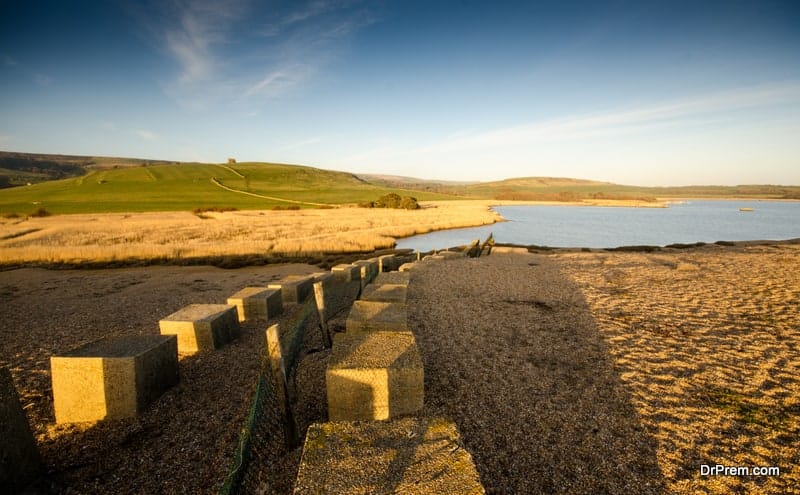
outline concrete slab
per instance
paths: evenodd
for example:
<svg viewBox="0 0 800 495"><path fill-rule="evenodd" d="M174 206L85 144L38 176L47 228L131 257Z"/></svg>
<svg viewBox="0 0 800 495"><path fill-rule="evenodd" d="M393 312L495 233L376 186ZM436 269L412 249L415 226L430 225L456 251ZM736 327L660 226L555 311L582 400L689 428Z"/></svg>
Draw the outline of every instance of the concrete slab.
<svg viewBox="0 0 800 495"><path fill-rule="evenodd" d="M247 287L232 295L227 300L227 304L236 306L239 322L250 320L261 320L265 321L278 315L282 312L282 299L281 292L277 289L271 289L264 287Z"/></svg>
<svg viewBox="0 0 800 495"><path fill-rule="evenodd" d="M373 282L375 284L397 284L408 285L410 278L410 272L405 272L393 271L395 272L384 273L380 273Z"/></svg>
<svg viewBox="0 0 800 495"><path fill-rule="evenodd" d="M191 304L159 321L161 335L177 335L178 341L178 351L182 354L189 354L216 349L238 337L239 333L239 327L236 307L232 305L212 304Z"/></svg>
<svg viewBox="0 0 800 495"><path fill-rule="evenodd" d="M0 440L0 493L16 493L20 492L37 478L42 471L42 463L35 440L31 432L29 423L19 401L19 397L14 386L10 371L6 368L0 368Z"/></svg>
<svg viewBox="0 0 800 495"><path fill-rule="evenodd" d="M51 357L51 373L56 423L70 423L134 417L166 390L178 383L177 338L173 335L148 335L144 336L123 336L109 337L85 345L61 355Z"/></svg>
<svg viewBox="0 0 800 495"><path fill-rule="evenodd" d="M378 494L435 495L481 495L485 493L471 456L463 447L457 427L452 421L442 418L403 418L398 420L377 422L335 422L310 425L307 434L293 495L329 494L334 495Z"/></svg>
<svg viewBox="0 0 800 495"><path fill-rule="evenodd" d="M383 420L414 413L423 407L423 366L412 332L376 332L358 335L346 334L337 334L334 339L333 348L326 371L326 383L329 419L333 421Z"/></svg>
<svg viewBox="0 0 800 495"><path fill-rule="evenodd" d="M360 267L353 264L341 264L335 266L331 268L331 272L337 280L345 282L358 281L360 280Z"/></svg>
<svg viewBox="0 0 800 495"><path fill-rule="evenodd" d="M407 299L407 285L399 284L374 284L374 283L365 287L360 299L366 301L397 303L405 304Z"/></svg>
<svg viewBox="0 0 800 495"><path fill-rule="evenodd" d="M290 275L277 282L268 284L268 288L273 289L279 289L281 292L282 302L284 305L290 303L297 304L302 302L312 293L314 280L312 276L294 275Z"/></svg>
<svg viewBox="0 0 800 495"><path fill-rule="evenodd" d="M388 331L408 331L407 313L406 304L358 300L353 303L350 312L346 321L346 333L358 333Z"/></svg>

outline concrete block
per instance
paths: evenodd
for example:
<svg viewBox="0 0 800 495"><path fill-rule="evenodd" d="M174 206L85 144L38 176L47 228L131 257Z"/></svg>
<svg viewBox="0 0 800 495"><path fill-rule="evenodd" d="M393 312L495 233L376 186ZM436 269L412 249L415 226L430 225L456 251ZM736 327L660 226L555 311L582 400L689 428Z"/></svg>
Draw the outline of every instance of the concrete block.
<svg viewBox="0 0 800 495"><path fill-rule="evenodd" d="M182 354L189 354L216 349L238 337L239 333L239 327L236 307L231 305L213 304L191 304L159 321L161 335L177 335L178 341L178 351Z"/></svg>
<svg viewBox="0 0 800 495"><path fill-rule="evenodd" d="M337 280L345 282L358 281L360 280L360 267L353 264L341 264L335 266L331 268L331 272Z"/></svg>
<svg viewBox="0 0 800 495"><path fill-rule="evenodd" d="M0 492L7 493L15 493L20 492L38 477L42 470L42 463L35 440L31 432L28 420L19 402L19 398L13 383L10 371L6 368L0 368L0 440L0 485Z"/></svg>
<svg viewBox="0 0 800 495"><path fill-rule="evenodd" d="M422 261L428 262L435 261L441 261L445 259L445 256L444 256L440 254L436 254L434 255L428 255L424 257Z"/></svg>
<svg viewBox="0 0 800 495"><path fill-rule="evenodd" d="M302 302L312 293L314 280L312 276L293 275L282 278L279 282L269 284L267 288L274 289L280 289L283 305L291 303L297 304Z"/></svg>
<svg viewBox="0 0 800 495"><path fill-rule="evenodd" d="M361 335L337 334L334 339L333 348L326 371L326 385L330 421L383 420L414 413L422 409L424 392L422 363L413 334L409 332L376 332Z"/></svg>
<svg viewBox="0 0 800 495"><path fill-rule="evenodd" d="M412 262L408 263L401 264L398 270L401 272L406 272L411 270L416 266L416 262Z"/></svg>
<svg viewBox="0 0 800 495"><path fill-rule="evenodd" d="M378 273L378 266L377 262L368 260L356 260L353 264L362 268L361 275L362 280L366 283L370 283L375 277Z"/></svg>
<svg viewBox="0 0 800 495"><path fill-rule="evenodd" d="M239 321L254 320L263 320L265 321L278 315L282 312L282 301L281 292L276 289L270 289L263 287L247 287L232 295L227 300L227 304L236 306Z"/></svg>
<svg viewBox="0 0 800 495"><path fill-rule="evenodd" d="M327 287L335 281L334 276L331 272L328 271L324 272L317 272L312 274L313 282L315 283L319 282L323 283L323 286Z"/></svg>
<svg viewBox="0 0 800 495"><path fill-rule="evenodd" d="M443 251L439 253L438 254L442 256L446 259L454 259L463 258L467 255L463 252L449 251Z"/></svg>
<svg viewBox="0 0 800 495"><path fill-rule="evenodd" d="M362 291L361 300L368 301L384 302L405 304L407 299L407 285L399 284L370 284Z"/></svg>
<svg viewBox="0 0 800 495"><path fill-rule="evenodd" d="M149 335L145 336L123 336L109 337L85 345L61 355L51 357L51 373L56 423L69 423L134 417L166 390L178 382L178 339L172 335Z"/></svg>
<svg viewBox="0 0 800 495"><path fill-rule="evenodd" d="M497 246L492 248L492 254L530 254L527 248L523 247L498 246Z"/></svg>
<svg viewBox="0 0 800 495"><path fill-rule="evenodd" d="M378 257L379 269L381 273L390 271L397 270L399 264L397 259L395 255L383 255Z"/></svg>
<svg viewBox="0 0 800 495"><path fill-rule="evenodd" d="M396 271L394 272L386 273L382 273L377 276L373 283L376 284L397 284L408 285L410 278L410 272L402 272Z"/></svg>
<svg viewBox="0 0 800 495"><path fill-rule="evenodd" d="M406 304L357 300L353 305L346 321L346 333L353 333L378 332L385 331L408 331L407 313Z"/></svg>
<svg viewBox="0 0 800 495"><path fill-rule="evenodd" d="M410 417L391 421L371 422L345 422L315 423L308 428L293 495L329 494L345 495L385 493L415 495L481 495L485 493L471 456L463 447L457 427L452 421L442 418L416 418Z"/></svg>

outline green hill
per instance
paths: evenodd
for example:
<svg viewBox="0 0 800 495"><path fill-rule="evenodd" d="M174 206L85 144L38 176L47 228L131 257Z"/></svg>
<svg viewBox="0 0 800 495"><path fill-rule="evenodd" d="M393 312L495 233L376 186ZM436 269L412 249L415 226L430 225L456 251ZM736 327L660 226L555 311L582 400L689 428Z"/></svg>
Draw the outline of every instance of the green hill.
<svg viewBox="0 0 800 495"><path fill-rule="evenodd" d="M390 192L414 196L421 200L440 199L452 199L452 196L382 187L367 183L348 173L323 170L311 167L265 163L240 163L228 165L203 164L143 165L118 168L91 169L80 177L51 181L0 190L0 214L26 214L38 208L43 208L52 213L136 212L147 211L176 211L217 206L232 207L242 209L267 209L279 206L315 207L373 200Z"/></svg>

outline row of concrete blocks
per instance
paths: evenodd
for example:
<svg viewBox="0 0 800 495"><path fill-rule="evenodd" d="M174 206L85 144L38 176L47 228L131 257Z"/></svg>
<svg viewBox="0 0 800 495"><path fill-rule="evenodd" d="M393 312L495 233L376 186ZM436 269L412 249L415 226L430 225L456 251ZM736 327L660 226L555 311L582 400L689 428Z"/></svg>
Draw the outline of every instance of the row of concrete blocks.
<svg viewBox="0 0 800 495"><path fill-rule="evenodd" d="M334 280L337 271L316 273L309 276L290 276L266 287L247 287L228 298L227 304L191 304L159 321L161 335L107 337L51 358L51 373L56 423L69 423L134 417L179 380L178 355L216 349L239 336L239 322L251 320L267 320L280 314L285 304L300 303L310 295L314 283L320 282L324 288ZM33 480L41 470L41 461L26 417L21 407L8 370L3 367L0 372L0 438L5 439L0 450L0 492L15 492ZM347 279L372 280L380 270L396 269L396 259L392 254L352 265L355 269L348 272Z"/></svg>
<svg viewBox="0 0 800 495"><path fill-rule="evenodd" d="M178 382L178 356L217 349L239 337L241 322L252 320L267 320L281 314L285 304L301 303L312 293L314 282L321 282L323 286L332 282L333 276L329 271L305 276L289 276L266 287L247 287L227 298L227 304L191 304L158 321L161 335L108 337L51 358L51 372L56 423L69 423L123 418L136 416L155 399Z"/></svg>
<svg viewBox="0 0 800 495"><path fill-rule="evenodd" d="M470 454L461 446L457 426L445 418L423 418L410 416L422 410L424 393L424 372L415 338L408 325L406 299L410 273L404 271L378 274L374 283L365 287L360 300L355 301L347 320L345 333L336 335L326 374L329 423L312 425L308 430L294 491L295 495L320 493L341 494L370 493L459 494L485 494Z"/></svg>

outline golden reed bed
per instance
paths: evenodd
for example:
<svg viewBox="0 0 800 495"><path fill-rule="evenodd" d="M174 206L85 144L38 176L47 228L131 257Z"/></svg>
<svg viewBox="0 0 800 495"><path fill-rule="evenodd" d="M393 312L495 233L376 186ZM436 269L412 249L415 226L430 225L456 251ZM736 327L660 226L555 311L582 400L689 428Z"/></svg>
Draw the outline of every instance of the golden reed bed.
<svg viewBox="0 0 800 495"><path fill-rule="evenodd" d="M424 202L422 209L413 211L384 209L344 208L289 211L237 211L220 213L206 212L199 215L188 212L66 215L21 219L0 219L0 263L110 261L127 259L186 258L232 255L267 254L285 254L290 255L329 252L365 252L392 246L397 238L443 229L490 224L503 219L491 210L487 201L446 201L442 202Z"/></svg>

